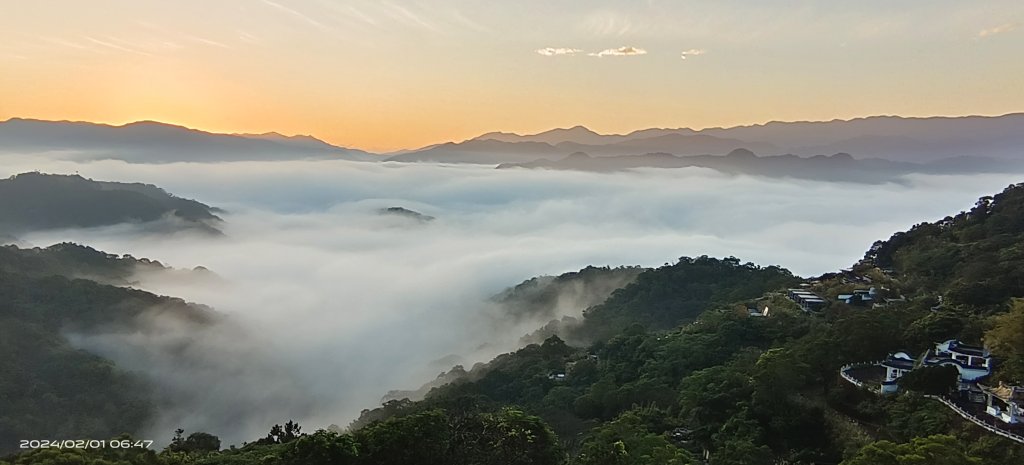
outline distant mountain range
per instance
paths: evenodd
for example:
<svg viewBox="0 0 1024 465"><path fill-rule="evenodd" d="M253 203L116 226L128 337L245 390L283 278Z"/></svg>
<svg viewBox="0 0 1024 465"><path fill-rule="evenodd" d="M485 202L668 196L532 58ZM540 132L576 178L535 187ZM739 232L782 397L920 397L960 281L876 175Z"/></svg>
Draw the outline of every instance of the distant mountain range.
<svg viewBox="0 0 1024 465"><path fill-rule="evenodd" d="M14 118L0 123L0 152L50 152L66 158L79 159L117 159L139 163L202 162L314 159L373 160L377 157L363 151L334 146L310 136L285 136L275 133L254 135L246 134L217 134L159 122L143 121L117 126L84 122L53 121Z"/></svg>
<svg viewBox="0 0 1024 465"><path fill-rule="evenodd" d="M505 133L488 133L463 143L489 140L507 144L540 143L553 147L564 156L580 150L594 156L637 155L654 152L682 155L722 155L741 147L763 155L787 155L809 156L848 153L857 159L882 158L893 161L926 162L959 157L984 157L1014 159L1024 159L1024 112L994 117L980 116L913 118L882 116L821 122L772 122L760 125L695 130L686 128L670 129L645 129L622 135L601 135L581 126L565 129L555 129L533 135L520 135ZM444 153L445 146L435 146L422 151L403 154L405 160L412 158L435 159ZM552 149L536 150L537 146L524 146L520 152L534 151L539 155ZM501 152L514 151L513 146L501 145Z"/></svg>
<svg viewBox="0 0 1024 465"><path fill-rule="evenodd" d="M844 152L829 156L800 157L793 155L781 155L761 157L746 149L736 149L724 156L716 155L678 156L667 153L649 153L641 155L594 157L580 151L555 161L544 159L523 163L508 163L497 165L498 169L520 168L609 172L640 168L669 168L702 167L726 173L751 175L865 183L882 183L896 181L902 176L913 173L942 174L954 174L1012 172L1024 173L1024 159L1012 160L978 157L953 158L925 163L897 162L876 158L859 160Z"/></svg>
<svg viewBox="0 0 1024 465"><path fill-rule="evenodd" d="M741 148L765 157L793 155L805 158L821 155L846 154L857 160L877 159L914 164L938 163L949 170L956 166L999 166L999 160L1024 160L1024 112L991 117L983 116L911 118L886 116L816 122L774 122L758 125L696 130L687 128L650 128L623 134L600 134L582 126L551 130L532 135L492 132L461 142L448 142L384 155L335 146L311 136L288 136L277 133L251 134L218 134L161 123L146 121L117 126L78 122L56 122L13 118L0 124L0 152L48 153L56 156L81 159L113 158L138 163L319 159L371 161L498 164L521 164L548 165L580 151L591 157L643 156L647 158L627 163L601 162L606 165L627 164L650 167L650 153L679 157L727 154ZM713 165L727 164L717 160Z"/></svg>

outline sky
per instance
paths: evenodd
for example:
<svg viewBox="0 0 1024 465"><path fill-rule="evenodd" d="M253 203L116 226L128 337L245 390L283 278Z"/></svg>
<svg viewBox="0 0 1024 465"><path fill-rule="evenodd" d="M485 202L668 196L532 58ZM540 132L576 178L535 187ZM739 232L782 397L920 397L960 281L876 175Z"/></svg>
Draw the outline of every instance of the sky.
<svg viewBox="0 0 1024 465"><path fill-rule="evenodd" d="M417 147L497 130L527 133L581 124L606 134L650 127L711 127L761 123L773 120L825 120L882 114L913 116L982 114L999 115L1024 109L1024 3L1018 0L794 1L553 1L243 0L157 2L130 0L0 0L0 120L22 117L121 124L139 120L157 120L218 132L267 132L314 135L336 144L378 151Z"/></svg>

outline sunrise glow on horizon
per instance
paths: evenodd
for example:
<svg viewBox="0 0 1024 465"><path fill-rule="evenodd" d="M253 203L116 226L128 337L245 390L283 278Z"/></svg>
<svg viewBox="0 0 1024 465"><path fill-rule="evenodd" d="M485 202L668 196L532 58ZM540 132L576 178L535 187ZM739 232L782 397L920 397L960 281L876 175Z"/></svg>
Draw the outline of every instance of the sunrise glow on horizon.
<svg viewBox="0 0 1024 465"><path fill-rule="evenodd" d="M32 2L0 1L0 120L16 117L122 124L140 120L155 120L216 132L311 134L334 144L377 151L411 148L498 131L529 133L581 124L602 133L623 133L647 127L708 127L753 124L776 120L831 120L883 114L908 116L1001 114L1024 111L1024 64L1018 54L1024 44L1024 4L1014 0L980 2L932 1L834 3L803 1L781 8L750 1L547 2L537 1L506 3L445 0L435 2L288 0L153 3L119 0L57 1Z"/></svg>

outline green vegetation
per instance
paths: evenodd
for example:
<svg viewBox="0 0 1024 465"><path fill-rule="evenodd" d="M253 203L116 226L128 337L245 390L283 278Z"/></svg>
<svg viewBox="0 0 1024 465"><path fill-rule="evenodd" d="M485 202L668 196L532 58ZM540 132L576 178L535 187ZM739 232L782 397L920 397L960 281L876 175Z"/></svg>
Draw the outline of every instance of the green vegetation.
<svg viewBox="0 0 1024 465"><path fill-rule="evenodd" d="M1024 296L1024 184L1010 186L998 195L982 197L971 210L933 223L922 223L905 232L896 233L889 240L876 242L864 257L879 268L892 268L908 289L946 296L949 304L965 306L973 310L997 310L1006 305L1009 298Z"/></svg>
<svg viewBox="0 0 1024 465"><path fill-rule="evenodd" d="M107 284L122 285L130 284L136 273L146 271L169 271L161 263L143 258L137 259L128 255L120 256L105 253L86 246L70 243L62 243L44 248L23 249L12 245L0 246L0 271L36 277L53 276L63 276L69 278L81 278Z"/></svg>
<svg viewBox="0 0 1024 465"><path fill-rule="evenodd" d="M1016 185L964 213L936 224L923 224L876 245L853 270L808 280L809 288L831 301L820 314L804 314L783 298L781 291L802 281L780 267L760 267L732 258L686 258L653 270L588 268L573 276L527 282L496 298L497 302L519 302L524 317L549 313L566 290L581 282L609 292L607 299L588 307L578 322L559 322L534 343L444 379L452 382L434 386L422 401L393 400L366 412L346 430L321 430L307 434L291 421L246 446L223 449L215 435L180 431L164 451L34 451L10 458L7 463L160 464L555 464L584 465L697 464L707 457L711 465L796 463L1005 465L1024 461L1024 446L981 430L925 395L949 392L955 378L949 368L921 369L901 380L901 395L880 397L842 381L836 373L845 363L876 360L895 350L919 351L949 337L987 345L1001 360L996 379L1019 380L1024 374L1024 302L1023 277L1024 185ZM63 278L5 274L0 277L0 315L19 326L0 340L0 349L21 337L34 342L50 336L56 351L63 346L57 328L115 321L141 304L170 306L189 318L209 318L192 307L144 293ZM3 366L0 397L28 405L39 398L7 380L25 374L44 376L37 366ZM871 285L891 300L877 307L835 303L834 296ZM110 366L104 382L125 394L145 392ZM56 372L87 368L90 373L103 372L67 351ZM746 307L766 304L773 310L768 317L749 316ZM109 434L138 431L130 423L104 427ZM48 377L36 383L53 390L62 385ZM111 418L90 410L73 419ZM81 389L89 395L108 387L89 384ZM13 418L32 421L27 409ZM51 397L71 396L59 389ZM98 378L74 377L79 383Z"/></svg>
<svg viewBox="0 0 1024 465"><path fill-rule="evenodd" d="M565 273L558 276L545 276L532 278L502 292L491 299L517 321L528 318L553 318L557 316L561 307L568 305L573 307L586 308L602 303L615 291L634 281L645 270L640 267L599 267L589 266L579 271Z"/></svg>
<svg viewBox="0 0 1024 465"><path fill-rule="evenodd" d="M993 317L991 321L991 328L985 334L984 339L986 344L995 356L1000 357L1003 361L999 374L999 379L1018 384L1024 382L1024 300L1014 299L1010 312Z"/></svg>
<svg viewBox="0 0 1024 465"><path fill-rule="evenodd" d="M25 465L64 465L71 464L94 465L224 465L247 464L276 465L404 465L411 464L436 465L559 465L564 457L556 437L540 419L513 408L506 408L493 412L481 412L471 405L455 410L433 409L376 423L349 434L320 430L313 433L278 437L274 440L261 440L242 447L219 451L220 439L208 433L194 433L183 439L180 429L169 447L159 453L139 448L128 449L70 450L44 449L22 454L0 464ZM297 434L298 425L291 423Z"/></svg>
<svg viewBox="0 0 1024 465"><path fill-rule="evenodd" d="M682 257L677 263L639 274L635 282L616 292L606 302L586 310L582 326L570 332L577 337L589 339L593 341L606 339L634 324L639 324L651 330L669 329L693 320L709 307L757 297L768 291L786 287L795 283L796 279L788 271L776 266L762 268L750 263L742 263L734 257L719 259L704 256L696 258Z"/></svg>
<svg viewBox="0 0 1024 465"><path fill-rule="evenodd" d="M121 277L125 266L133 266L136 262L73 246L58 246L50 249L23 250L10 247L0 248L0 452L13 452L19 438L103 438L126 432L139 432L152 413L151 389L145 381L117 369L111 362L71 346L65 336L69 332L89 333L102 326L105 331L134 330L137 317L143 314L173 317L186 324L206 325L216 318L208 309L177 299L157 296L146 292L51 274L59 271L71 275L82 273L95 276Z"/></svg>

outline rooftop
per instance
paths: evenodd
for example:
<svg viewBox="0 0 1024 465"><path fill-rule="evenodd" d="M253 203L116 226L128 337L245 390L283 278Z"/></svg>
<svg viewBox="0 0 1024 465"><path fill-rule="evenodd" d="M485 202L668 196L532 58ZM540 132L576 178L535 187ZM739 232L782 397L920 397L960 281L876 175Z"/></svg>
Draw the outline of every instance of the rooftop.
<svg viewBox="0 0 1024 465"><path fill-rule="evenodd" d="M882 366L899 369L906 370L911 370L915 367L915 363L913 360L909 360L901 358L896 358L892 356L888 356L881 364Z"/></svg>
<svg viewBox="0 0 1024 465"><path fill-rule="evenodd" d="M949 350L968 355L987 357L988 353L983 347L973 346L960 343L959 341L954 340L949 342Z"/></svg>
<svg viewBox="0 0 1024 465"><path fill-rule="evenodd" d="M988 393L1006 402L1013 401L1019 403L1024 403L1024 387L1018 386L1012 386L1001 383L996 387L981 386L983 392Z"/></svg>

